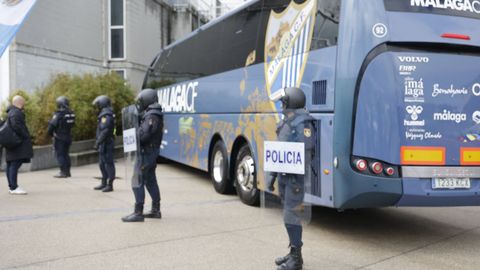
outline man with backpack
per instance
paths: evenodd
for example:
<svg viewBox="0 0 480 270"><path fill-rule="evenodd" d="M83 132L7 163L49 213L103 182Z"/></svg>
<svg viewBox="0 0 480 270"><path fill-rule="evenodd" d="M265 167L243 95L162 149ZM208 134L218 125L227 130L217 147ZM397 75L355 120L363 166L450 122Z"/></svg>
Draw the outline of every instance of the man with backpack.
<svg viewBox="0 0 480 270"><path fill-rule="evenodd" d="M33 148L30 134L26 125L24 110L25 100L23 97L17 95L13 97L11 106L7 110L8 115L7 120L7 124L18 138L19 143L16 143L15 146L6 147L6 164L7 162L6 174L8 181L10 192L13 195L24 195L28 193L18 186L17 178L19 169L23 163L29 163L33 155Z"/></svg>

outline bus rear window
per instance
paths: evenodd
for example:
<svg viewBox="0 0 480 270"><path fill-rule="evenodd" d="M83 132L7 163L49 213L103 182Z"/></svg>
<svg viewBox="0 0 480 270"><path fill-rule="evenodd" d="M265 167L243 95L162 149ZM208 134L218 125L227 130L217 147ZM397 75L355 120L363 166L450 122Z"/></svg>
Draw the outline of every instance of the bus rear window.
<svg viewBox="0 0 480 270"><path fill-rule="evenodd" d="M480 0L384 0L387 11L411 12L455 16L465 17L469 18L480 19Z"/></svg>

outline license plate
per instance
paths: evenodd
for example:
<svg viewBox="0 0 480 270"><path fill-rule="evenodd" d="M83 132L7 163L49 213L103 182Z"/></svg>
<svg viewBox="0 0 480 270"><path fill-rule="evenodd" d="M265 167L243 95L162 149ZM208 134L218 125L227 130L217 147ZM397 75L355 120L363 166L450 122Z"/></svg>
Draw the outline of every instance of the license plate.
<svg viewBox="0 0 480 270"><path fill-rule="evenodd" d="M432 188L435 189L469 189L471 186L470 182L470 178L434 178L432 182Z"/></svg>

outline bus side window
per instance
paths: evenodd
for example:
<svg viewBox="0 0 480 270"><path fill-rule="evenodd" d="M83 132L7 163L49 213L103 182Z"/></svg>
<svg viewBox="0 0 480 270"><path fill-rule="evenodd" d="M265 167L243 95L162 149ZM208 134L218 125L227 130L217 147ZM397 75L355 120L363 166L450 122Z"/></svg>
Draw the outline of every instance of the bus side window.
<svg viewBox="0 0 480 270"><path fill-rule="evenodd" d="M313 37L312 39L311 50L314 50L337 45L339 28L340 7L341 1L339 0L318 0L318 7Z"/></svg>
<svg viewBox="0 0 480 270"><path fill-rule="evenodd" d="M223 34L219 42L221 42L220 55L219 59L220 65L217 73L244 67L247 59L252 52L256 50L258 41L258 33L261 22L261 3L255 4L233 15L222 22L223 30L222 28ZM256 58L254 63L259 62ZM213 38L218 40L218 36Z"/></svg>

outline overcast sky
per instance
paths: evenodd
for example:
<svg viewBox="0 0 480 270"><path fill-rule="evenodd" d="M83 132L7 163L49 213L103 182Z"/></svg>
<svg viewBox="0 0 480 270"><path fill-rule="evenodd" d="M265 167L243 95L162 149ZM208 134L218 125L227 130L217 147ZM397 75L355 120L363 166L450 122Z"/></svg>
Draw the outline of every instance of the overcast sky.
<svg viewBox="0 0 480 270"><path fill-rule="evenodd" d="M236 7L241 5L247 1L245 0L222 0L220 1L226 4L231 8L236 8Z"/></svg>

